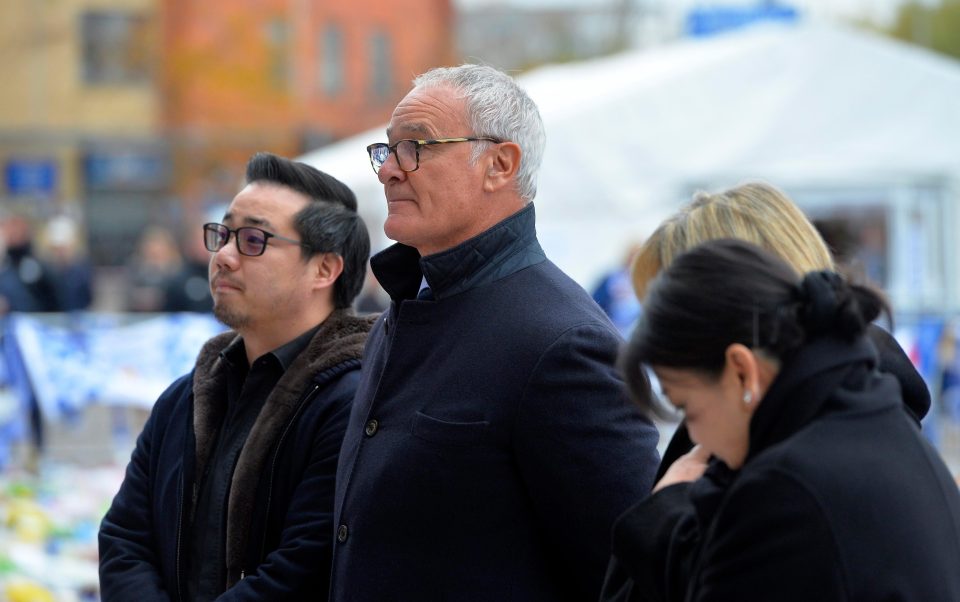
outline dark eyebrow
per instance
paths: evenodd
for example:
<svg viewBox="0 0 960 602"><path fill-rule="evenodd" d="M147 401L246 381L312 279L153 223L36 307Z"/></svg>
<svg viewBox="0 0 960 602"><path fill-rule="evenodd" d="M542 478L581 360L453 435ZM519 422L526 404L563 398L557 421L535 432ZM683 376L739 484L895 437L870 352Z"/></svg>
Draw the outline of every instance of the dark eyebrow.
<svg viewBox="0 0 960 602"><path fill-rule="evenodd" d="M261 226L265 226L270 227L271 225L269 221L265 219L261 218L253 217L245 217L243 221L245 225Z"/></svg>
<svg viewBox="0 0 960 602"><path fill-rule="evenodd" d="M266 227L270 228L272 225L269 220L263 218L247 216L243 218L243 225L252 226ZM232 213L226 212L223 218L224 223L228 222L232 217Z"/></svg>

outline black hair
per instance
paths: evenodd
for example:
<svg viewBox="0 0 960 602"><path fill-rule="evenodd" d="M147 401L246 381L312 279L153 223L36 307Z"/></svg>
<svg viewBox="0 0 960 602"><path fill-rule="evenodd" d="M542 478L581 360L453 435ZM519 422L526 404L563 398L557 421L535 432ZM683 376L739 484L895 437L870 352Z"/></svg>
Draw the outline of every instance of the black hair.
<svg viewBox="0 0 960 602"><path fill-rule="evenodd" d="M348 308L362 289L366 274L366 265L370 252L370 237L366 225L357 212L357 200L352 190L339 180L307 164L294 161L268 153L261 152L253 155L246 166L246 183L267 182L283 186L299 192L313 201L294 215L294 227L303 245L303 256L306 260L320 253L336 253L342 257L344 264L343 271L335 283L333 300L336 308Z"/></svg>
<svg viewBox="0 0 960 602"><path fill-rule="evenodd" d="M246 183L265 181L281 185L301 193L312 199L340 204L349 210L356 212L358 208L355 194L348 186L335 178L307 164L290 160L270 153L260 152L251 157L246 168Z"/></svg>
<svg viewBox="0 0 960 602"><path fill-rule="evenodd" d="M362 218L356 213L330 203L312 203L296 214L294 224L303 241L319 252L332 252L341 256L344 263L343 271L337 280L334 289L334 303L337 308L348 308L361 290L366 276L366 265L370 252L370 242L368 230Z"/></svg>
<svg viewBox="0 0 960 602"><path fill-rule="evenodd" d="M833 271L810 272L802 278L785 262L767 251L741 240L719 239L704 243L677 257L671 266L654 279L645 298L643 314L620 358L620 367L633 396L641 404L649 404L648 380L641 364L694 370L711 377L718 377L724 367L726 350L732 343L740 343L784 362L808 341L821 336L836 336L851 341L864 333L868 325L883 312L889 314L889 308L881 295L869 287L849 283Z"/></svg>

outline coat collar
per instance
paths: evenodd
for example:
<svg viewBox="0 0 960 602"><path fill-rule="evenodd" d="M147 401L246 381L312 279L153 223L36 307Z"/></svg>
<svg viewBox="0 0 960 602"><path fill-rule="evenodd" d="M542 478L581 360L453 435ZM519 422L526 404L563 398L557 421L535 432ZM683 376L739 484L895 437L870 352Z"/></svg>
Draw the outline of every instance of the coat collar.
<svg viewBox="0 0 960 602"><path fill-rule="evenodd" d="M875 373L877 362L877 350L867 337L861 337L851 343L832 336L823 336L810 341L786 361L764 396L751 420L747 461L764 450L784 440L804 427L820 413L829 400L834 399L838 389L848 386L859 388L866 386L866 378Z"/></svg>
<svg viewBox="0 0 960 602"><path fill-rule="evenodd" d="M534 205L530 203L524 208L480 234L448 250L423 257L413 248L399 243L395 244L371 258L371 267L378 280L394 301L415 298L423 276L427 283L437 300L455 295L502 278L546 259L545 255L536 238Z"/></svg>
<svg viewBox="0 0 960 602"><path fill-rule="evenodd" d="M226 557L229 581L234 583L238 576L248 538L260 477L270 454L284 427L294 416L303 399L311 381L321 384L360 364L365 339L377 316L358 317L349 310L336 310L321 323L306 346L292 361L265 401L238 457L229 492L226 533ZM237 333L231 331L216 336L205 344L199 355L193 378L194 407L193 424L196 442L196 474L202 474L225 413L225 361L220 353L238 339Z"/></svg>

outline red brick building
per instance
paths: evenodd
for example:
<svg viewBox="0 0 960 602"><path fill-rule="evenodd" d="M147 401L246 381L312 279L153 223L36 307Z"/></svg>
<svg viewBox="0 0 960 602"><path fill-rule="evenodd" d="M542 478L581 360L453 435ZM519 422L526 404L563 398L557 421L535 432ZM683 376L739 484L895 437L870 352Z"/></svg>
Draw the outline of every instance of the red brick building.
<svg viewBox="0 0 960 602"><path fill-rule="evenodd" d="M228 200L236 191L245 161L254 150L269 150L289 157L387 121L396 102L407 92L412 77L432 66L457 63L452 36L454 16L450 0L395 0L391 2L356 0L348 3L323 0L166 0L160 2L162 67L160 79L162 122L170 148L174 192L182 199L188 212L201 210L211 203Z"/></svg>

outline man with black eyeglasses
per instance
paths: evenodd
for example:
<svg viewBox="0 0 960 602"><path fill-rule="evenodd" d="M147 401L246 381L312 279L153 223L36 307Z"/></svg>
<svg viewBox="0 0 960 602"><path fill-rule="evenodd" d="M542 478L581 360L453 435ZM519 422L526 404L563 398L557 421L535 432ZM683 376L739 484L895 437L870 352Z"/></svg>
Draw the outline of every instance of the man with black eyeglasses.
<svg viewBox="0 0 960 602"><path fill-rule="evenodd" d="M385 141L366 147L373 169L383 186L387 204L385 234L398 243L371 258L372 269L393 302L372 330L365 352L362 375L340 457L335 505L337 533L331 579L331 601L344 602L391 600L498 601L596 600L610 553L610 529L618 515L649 492L658 462L656 430L627 399L613 365L620 340L617 331L587 293L546 258L536 238L533 199L545 137L537 106L510 77L486 66L435 69L421 76L392 114Z"/></svg>
<svg viewBox="0 0 960 602"><path fill-rule="evenodd" d="M207 341L192 372L173 383L158 400L136 444L123 483L100 527L100 597L105 601L207 600L326 600L333 532L332 514L335 470L350 406L359 378L361 351L373 319L354 316L350 306L363 285L370 244L353 192L340 181L307 165L261 152L248 161L245 185L230 204L221 223L205 223L202 234L210 257L209 276L215 316L232 330Z"/></svg>

